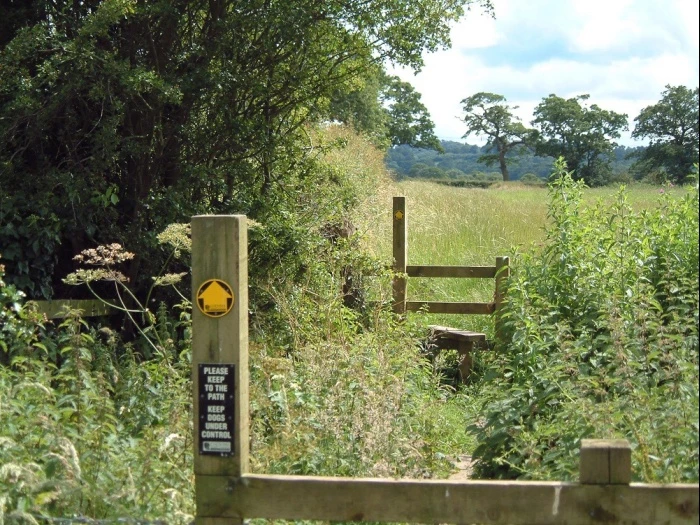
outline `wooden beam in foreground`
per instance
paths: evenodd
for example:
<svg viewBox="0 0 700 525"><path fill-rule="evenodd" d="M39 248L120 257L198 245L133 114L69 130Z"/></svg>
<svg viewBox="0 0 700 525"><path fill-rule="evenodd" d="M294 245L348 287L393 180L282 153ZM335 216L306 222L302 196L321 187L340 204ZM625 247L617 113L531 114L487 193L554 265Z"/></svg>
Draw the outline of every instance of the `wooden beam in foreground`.
<svg viewBox="0 0 700 525"><path fill-rule="evenodd" d="M603 523L628 524L698 524L698 485L660 485L642 484L620 485L591 485L557 482L411 480L263 475L247 475L239 477L200 476L197 488L198 514L202 516L310 520L406 522L417 523L444 523L588 525Z"/></svg>

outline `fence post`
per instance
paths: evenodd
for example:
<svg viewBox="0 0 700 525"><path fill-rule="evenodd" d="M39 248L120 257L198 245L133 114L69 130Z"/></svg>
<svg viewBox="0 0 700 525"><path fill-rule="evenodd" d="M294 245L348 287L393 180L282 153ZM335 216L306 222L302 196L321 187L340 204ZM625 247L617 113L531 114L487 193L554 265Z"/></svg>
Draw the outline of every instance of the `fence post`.
<svg viewBox="0 0 700 525"><path fill-rule="evenodd" d="M503 331L501 321L501 309L505 294L505 280L510 276L509 257L502 257L496 257L496 263L495 290L494 299L495 307L494 311L495 319L495 333L497 340L503 342Z"/></svg>
<svg viewBox="0 0 700 525"><path fill-rule="evenodd" d="M407 261L407 230L406 201L406 197L393 197L393 212L392 216L393 228L393 257L394 261L393 270L397 275L394 276L392 285L393 293L393 308L395 313L400 314L405 314L406 310L406 297L407 281L405 276Z"/></svg>
<svg viewBox="0 0 700 525"><path fill-rule="evenodd" d="M227 476L231 488L249 469L248 338L248 267L246 217L241 215L228 216L196 216L192 218L192 365L194 432L194 462L196 505L195 525L239 525L244 517L222 518L203 503L201 481L210 476Z"/></svg>
<svg viewBox="0 0 700 525"><path fill-rule="evenodd" d="M582 439L580 453L580 484L631 484L631 447L627 440L619 439L606 440L602 439Z"/></svg>
<svg viewBox="0 0 700 525"><path fill-rule="evenodd" d="M510 273L509 264L509 257L505 257L496 257L496 261L495 268L496 266L495 289L495 310L498 311L502 304L505 292L504 291L505 280L509 277Z"/></svg>

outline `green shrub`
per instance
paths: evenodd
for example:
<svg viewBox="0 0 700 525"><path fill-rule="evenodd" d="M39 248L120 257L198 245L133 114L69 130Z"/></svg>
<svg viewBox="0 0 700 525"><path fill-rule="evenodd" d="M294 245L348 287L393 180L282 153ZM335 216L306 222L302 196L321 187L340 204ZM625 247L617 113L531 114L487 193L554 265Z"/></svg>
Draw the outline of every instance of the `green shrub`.
<svg viewBox="0 0 700 525"><path fill-rule="evenodd" d="M11 285L7 285L3 280L4 274L4 265L0 264L0 363L6 363L10 353L14 353L16 347L20 347L29 343L33 335L33 330L29 329L20 319L20 315L24 298L24 294Z"/></svg>
<svg viewBox="0 0 700 525"><path fill-rule="evenodd" d="M581 438L625 438L632 442L634 477L648 482L698 481L698 189L692 187L681 199L662 194L656 210L634 213L626 202L624 189L611 206L582 207L582 182L574 182L560 160L549 189L549 223L543 248L516 256L502 317L503 335L498 354L486 364L485 379L493 381L484 387L483 420L470 428L479 438L477 474L488 477L521 477L575 479Z"/></svg>
<svg viewBox="0 0 700 525"><path fill-rule="evenodd" d="M86 516L98 519L166 519L168 523L188 523L192 516L192 481L191 464L189 362L163 359L141 362L132 356L125 356L119 361L113 358L112 348L99 341L102 336L72 313L56 329L54 339L60 350L60 366L55 365L37 350L33 357L15 356L10 366L0 367L0 482L0 518L4 516L7 523L34 523L42 517Z"/></svg>
<svg viewBox="0 0 700 525"><path fill-rule="evenodd" d="M254 471L274 473L357 476L423 477L449 472L450 465L446 458L455 452L444 430L442 409L448 406L448 390L442 386L435 369L420 352L419 330L408 323L398 323L391 311L391 275L377 260L361 255L355 238L324 246L308 261L305 282L273 282L267 289L276 310L275 334L267 332L266 325L253 325L251 351L251 389L252 467ZM374 300L353 308L346 308L342 291L343 268L351 267L360 275L373 274Z"/></svg>
<svg viewBox="0 0 700 525"><path fill-rule="evenodd" d="M546 186L546 181L542 178L533 173L526 173L520 177L519 181L524 184L530 186Z"/></svg>
<svg viewBox="0 0 700 525"><path fill-rule="evenodd" d="M146 363L122 344L116 333L107 328L91 327L75 312L70 312L57 326L35 313L30 303L24 305L24 294L2 281L3 269L0 264L0 408L0 523L37 523L42 517L67 516L100 518L167 519L167 523L189 523L193 506L190 422L189 352L172 358L163 353Z"/></svg>

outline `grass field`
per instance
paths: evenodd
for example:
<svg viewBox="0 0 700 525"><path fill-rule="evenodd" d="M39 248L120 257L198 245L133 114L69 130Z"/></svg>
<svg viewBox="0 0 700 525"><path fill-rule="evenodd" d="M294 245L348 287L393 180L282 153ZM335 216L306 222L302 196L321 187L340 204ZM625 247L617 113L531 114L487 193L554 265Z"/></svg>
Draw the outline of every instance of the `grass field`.
<svg viewBox="0 0 700 525"><path fill-rule="evenodd" d="M411 263L422 264L491 264L497 255L507 255L516 247L526 247L542 238L547 215L547 189L514 183L503 184L487 189L456 188L425 182L409 182L394 183L393 189L396 196L406 196L409 220L409 254ZM643 185L626 188L628 202L637 210L651 208L659 202L661 188ZM585 200L592 205L598 201L611 202L619 191L616 187L586 189ZM391 202L387 202L386 227L379 231L386 253L390 255ZM665 187L662 191L680 195L683 189Z"/></svg>

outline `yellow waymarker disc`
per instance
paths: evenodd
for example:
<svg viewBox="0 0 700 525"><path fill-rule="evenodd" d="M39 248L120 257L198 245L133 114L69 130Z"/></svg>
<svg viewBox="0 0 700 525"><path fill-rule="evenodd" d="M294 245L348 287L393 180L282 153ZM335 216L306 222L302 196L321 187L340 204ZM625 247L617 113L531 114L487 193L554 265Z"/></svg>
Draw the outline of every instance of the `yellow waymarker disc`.
<svg viewBox="0 0 700 525"><path fill-rule="evenodd" d="M233 291L230 285L224 281L216 279L211 279L204 282L199 288L197 294L197 304L201 312L205 315L211 317L221 317L227 314L232 308L235 300Z"/></svg>

